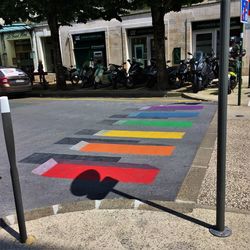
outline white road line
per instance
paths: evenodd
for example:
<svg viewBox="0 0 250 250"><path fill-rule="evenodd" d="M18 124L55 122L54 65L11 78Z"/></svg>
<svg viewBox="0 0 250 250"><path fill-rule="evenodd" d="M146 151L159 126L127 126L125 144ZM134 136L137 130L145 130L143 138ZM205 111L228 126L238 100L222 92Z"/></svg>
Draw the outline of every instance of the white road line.
<svg viewBox="0 0 250 250"><path fill-rule="evenodd" d="M250 100L248 103L248 106L250 106Z"/></svg>

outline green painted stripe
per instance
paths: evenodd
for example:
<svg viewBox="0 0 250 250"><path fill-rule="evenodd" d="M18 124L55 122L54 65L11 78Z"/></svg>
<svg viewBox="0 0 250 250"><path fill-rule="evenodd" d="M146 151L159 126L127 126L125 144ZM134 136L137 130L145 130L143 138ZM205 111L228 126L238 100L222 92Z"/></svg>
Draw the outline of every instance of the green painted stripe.
<svg viewBox="0 0 250 250"><path fill-rule="evenodd" d="M190 121L169 121L163 120L165 121L155 120L143 120L140 119L136 120L120 120L114 123L114 125L120 125L137 126L147 126L164 127L192 127L192 122Z"/></svg>

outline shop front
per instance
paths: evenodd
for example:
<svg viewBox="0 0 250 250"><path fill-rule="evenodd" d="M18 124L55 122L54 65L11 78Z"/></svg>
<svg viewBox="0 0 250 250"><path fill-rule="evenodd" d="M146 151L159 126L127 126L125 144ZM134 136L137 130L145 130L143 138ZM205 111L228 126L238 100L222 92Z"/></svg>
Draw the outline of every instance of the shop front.
<svg viewBox="0 0 250 250"><path fill-rule="evenodd" d="M150 64L150 60L155 56L154 46L153 33L153 28L151 27L145 27L147 28L143 28L129 29L127 31L128 42L129 52L129 56L131 60L133 59L137 61L142 63L144 67Z"/></svg>
<svg viewBox="0 0 250 250"><path fill-rule="evenodd" d="M193 37L193 51L202 51L206 54L208 54L214 51L215 55L219 57L220 47L220 21L218 18L217 20L201 21L192 23ZM230 37L234 37L237 43L240 39L241 26L239 17L233 17L235 18L231 18L230 29Z"/></svg>
<svg viewBox="0 0 250 250"><path fill-rule="evenodd" d="M97 32L82 34L76 34L72 35L74 50L75 59L76 63L76 67L79 69L84 65L88 65L93 62L95 64L98 60L105 66L107 65L106 48L105 37L105 33L104 31L102 32Z"/></svg>
<svg viewBox="0 0 250 250"><path fill-rule="evenodd" d="M26 70L33 67L34 63L33 62L33 57L34 57L32 48L31 41L30 27L25 25L12 25L10 26L3 26L5 27L1 30L2 40L2 46L1 50L2 58L2 65L5 66L14 66Z"/></svg>

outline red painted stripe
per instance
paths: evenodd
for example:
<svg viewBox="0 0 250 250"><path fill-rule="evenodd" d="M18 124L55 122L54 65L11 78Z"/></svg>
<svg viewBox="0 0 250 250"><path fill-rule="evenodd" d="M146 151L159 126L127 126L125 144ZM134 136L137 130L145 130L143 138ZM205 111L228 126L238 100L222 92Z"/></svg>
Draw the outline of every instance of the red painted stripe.
<svg viewBox="0 0 250 250"><path fill-rule="evenodd" d="M75 179L81 175L81 179L90 180L96 180L96 176L95 171L99 174L100 178L98 179L101 181L108 177L121 182L128 183L149 184L153 183L156 177L159 172L159 169L153 168L149 169L135 168L126 168L110 166L104 166L81 164L81 165L69 163L58 163L50 169L42 174L42 176L56 178L71 179ZM86 172L91 170L93 172ZM84 175L85 171L87 175Z"/></svg>

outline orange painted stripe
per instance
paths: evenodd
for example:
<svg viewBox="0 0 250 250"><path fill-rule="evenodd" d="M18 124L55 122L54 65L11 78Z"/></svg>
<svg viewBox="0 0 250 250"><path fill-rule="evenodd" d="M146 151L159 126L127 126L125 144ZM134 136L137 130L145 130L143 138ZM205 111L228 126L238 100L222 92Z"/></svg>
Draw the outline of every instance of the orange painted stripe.
<svg viewBox="0 0 250 250"><path fill-rule="evenodd" d="M149 155L153 155L168 156L172 155L173 151L175 148L175 146L160 146L154 145L156 146L148 145L138 145L118 144L107 144L95 143L91 143L86 145L79 150L82 152L98 152L103 153L124 154L128 154Z"/></svg>

